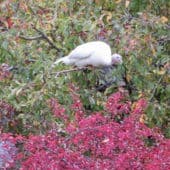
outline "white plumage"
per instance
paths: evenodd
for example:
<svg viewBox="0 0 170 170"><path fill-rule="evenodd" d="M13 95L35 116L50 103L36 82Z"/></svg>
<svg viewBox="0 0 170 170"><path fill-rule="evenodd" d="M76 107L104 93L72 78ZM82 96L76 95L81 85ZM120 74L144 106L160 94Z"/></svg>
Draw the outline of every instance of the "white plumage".
<svg viewBox="0 0 170 170"><path fill-rule="evenodd" d="M61 63L61 62L67 65L71 65L79 67L84 67L90 65L96 67L104 66L108 66L116 64L121 64L122 62L122 57L118 54L111 54L111 49L109 45L103 42L99 41L92 41L94 42L89 42L78 46L66 56L55 61L54 65Z"/></svg>

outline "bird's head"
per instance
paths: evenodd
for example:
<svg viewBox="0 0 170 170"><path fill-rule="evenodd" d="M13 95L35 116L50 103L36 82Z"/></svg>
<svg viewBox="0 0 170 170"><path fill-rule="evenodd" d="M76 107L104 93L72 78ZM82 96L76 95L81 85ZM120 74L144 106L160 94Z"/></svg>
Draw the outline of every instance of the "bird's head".
<svg viewBox="0 0 170 170"><path fill-rule="evenodd" d="M122 56L118 54L116 54L116 53L112 55L112 65L116 65L121 64L123 63Z"/></svg>

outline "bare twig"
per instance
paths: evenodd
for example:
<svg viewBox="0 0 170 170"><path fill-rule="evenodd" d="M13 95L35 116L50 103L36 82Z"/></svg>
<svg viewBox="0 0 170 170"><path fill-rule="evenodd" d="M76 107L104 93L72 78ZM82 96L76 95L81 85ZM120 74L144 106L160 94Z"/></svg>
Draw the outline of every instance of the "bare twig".
<svg viewBox="0 0 170 170"><path fill-rule="evenodd" d="M51 74L56 74L56 77L60 76L62 74L66 74L70 72L72 72L84 70L88 68L89 67L84 67L80 68L76 68L65 70L59 71Z"/></svg>
<svg viewBox="0 0 170 170"><path fill-rule="evenodd" d="M34 40L41 39L44 38L40 35L41 36L32 37L28 37L20 35L19 34L19 38L26 40Z"/></svg>
<svg viewBox="0 0 170 170"><path fill-rule="evenodd" d="M152 101L154 97L159 84L160 84L167 72L167 71L163 74L162 74L158 81L155 85L153 89L152 90L151 94L152 94L149 100L149 102L153 102Z"/></svg>
<svg viewBox="0 0 170 170"><path fill-rule="evenodd" d="M60 49L55 46L54 44L48 37L45 33L38 29L33 25L32 24L33 29L39 33L43 39L44 39L48 42L51 47L55 49L59 52L60 52Z"/></svg>
<svg viewBox="0 0 170 170"><path fill-rule="evenodd" d="M127 78L127 68L123 63L124 71L123 77L122 75L124 81L126 85L126 87L128 91L129 95L131 95L133 91L133 87L132 82L129 82Z"/></svg>
<svg viewBox="0 0 170 170"><path fill-rule="evenodd" d="M107 90L105 89L112 85L116 82L116 77L114 80L107 82L104 84L100 85L95 88L96 91L101 91L99 92L104 91ZM117 87L119 87L118 85Z"/></svg>

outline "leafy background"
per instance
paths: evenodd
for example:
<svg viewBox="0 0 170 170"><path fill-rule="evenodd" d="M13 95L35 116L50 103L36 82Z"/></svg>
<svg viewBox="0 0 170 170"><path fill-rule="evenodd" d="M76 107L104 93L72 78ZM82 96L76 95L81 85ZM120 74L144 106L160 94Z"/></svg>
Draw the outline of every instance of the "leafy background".
<svg viewBox="0 0 170 170"><path fill-rule="evenodd" d="M1 123L0 127L3 132L11 132L20 133L24 135L31 133L43 133L59 122L52 115L48 103L49 98L57 98L60 104L64 105L70 118L72 114L68 108L73 102L72 97L72 93L79 95L87 112L98 111L103 109L103 105L110 94L116 91L120 88L127 91L132 102L142 97L146 98L149 104L145 114L142 120L150 127L156 126L160 128L166 137L170 137L169 115L170 97L170 93L169 74L170 70L169 51L169 39L168 35L169 23L169 2L166 0L143 1L137 0L89 0L85 1L81 0L60 0L56 1L38 0L12 0L1 0L0 3L0 100L0 113ZM113 70L113 76L117 81L110 86L104 91L97 91L95 88L99 71L77 72L66 74L56 77L56 72L69 68L70 67L61 65L51 69L52 63L58 58L62 57L78 45L93 40L103 40L110 44L113 52L120 53L123 57L124 64ZM119 81L123 81L123 86L122 88ZM72 90L73 85L76 90Z"/></svg>

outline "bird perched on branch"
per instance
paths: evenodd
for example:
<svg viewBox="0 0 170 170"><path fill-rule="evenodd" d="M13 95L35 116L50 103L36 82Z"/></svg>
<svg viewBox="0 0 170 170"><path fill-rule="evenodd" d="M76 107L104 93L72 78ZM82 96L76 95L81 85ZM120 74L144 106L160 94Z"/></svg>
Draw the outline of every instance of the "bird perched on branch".
<svg viewBox="0 0 170 170"><path fill-rule="evenodd" d="M111 54L111 49L109 45L104 42L100 41L92 41L78 46L73 50L66 56L57 60L56 61L53 66L59 64L59 63L63 63L67 65L72 65L77 67L80 68L88 66L100 67L107 66L115 65L123 63L122 62L122 56L118 54Z"/></svg>

